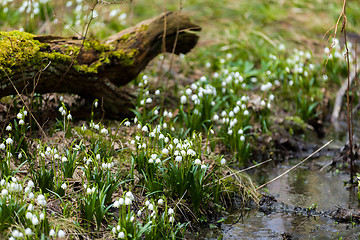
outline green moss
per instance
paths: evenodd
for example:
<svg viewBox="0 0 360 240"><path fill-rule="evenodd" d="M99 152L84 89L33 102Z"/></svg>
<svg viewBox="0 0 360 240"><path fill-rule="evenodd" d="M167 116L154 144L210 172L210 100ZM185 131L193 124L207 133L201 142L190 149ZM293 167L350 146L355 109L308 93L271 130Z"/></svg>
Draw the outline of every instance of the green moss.
<svg viewBox="0 0 360 240"><path fill-rule="evenodd" d="M65 50L65 54L70 56L75 55L80 51L80 47L79 46L69 45L64 45L62 46Z"/></svg>
<svg viewBox="0 0 360 240"><path fill-rule="evenodd" d="M137 50L134 49L129 52L125 52L124 50L112 51L106 52L102 52L98 60L94 62L90 65L83 64L81 65L74 65L74 68L78 71L89 73L98 73L98 68L107 64L110 64L112 60L120 61L124 66L133 64L134 59L133 58L137 51Z"/></svg>
<svg viewBox="0 0 360 240"><path fill-rule="evenodd" d="M149 26L150 25L144 24L142 25L138 28L138 30L143 31L147 30Z"/></svg>
<svg viewBox="0 0 360 240"><path fill-rule="evenodd" d="M296 116L288 116L286 117L285 118L283 124L285 128L290 130L291 132L296 133L303 132L306 130L307 126L307 125L300 117Z"/></svg>
<svg viewBox="0 0 360 240"><path fill-rule="evenodd" d="M102 45L99 41L93 40L88 40L84 41L84 48L85 50L90 49L92 49L96 51L101 52L112 51L111 46L103 44Z"/></svg>
<svg viewBox="0 0 360 240"><path fill-rule="evenodd" d="M126 34L125 34L122 36L121 37L119 40L119 42L126 42L130 37L130 36L134 34L135 33L128 33Z"/></svg>
<svg viewBox="0 0 360 240"><path fill-rule="evenodd" d="M49 53L43 52L45 53L41 53L40 56L42 58L48 58L50 60L57 62L62 62L64 63L69 62L73 59L69 56L58 52L53 52Z"/></svg>
<svg viewBox="0 0 360 240"><path fill-rule="evenodd" d="M34 40L34 35L18 31L13 31L11 32L0 32L0 76L11 75L16 72L16 68L20 66L23 68L30 67L42 66L44 58L50 60L53 62L66 63L70 63L73 57L79 52L80 48L79 46L72 46L64 45L63 48L64 53L58 52L53 52L41 51L48 48L48 44L39 42L38 40ZM84 51L92 49L100 53L99 59L90 65L80 64L75 60L73 67L79 72L92 73L97 73L99 68L104 65L109 64L114 60L124 65L131 65L133 62L133 58L137 50L130 50L128 53L123 50L113 51L112 46L99 43L101 42L90 40L92 41L84 41Z"/></svg>
<svg viewBox="0 0 360 240"><path fill-rule="evenodd" d="M42 45L39 41L33 40L34 35L28 33L17 31L13 31L9 32L0 32L0 76L5 74L12 75L13 70L14 66L29 66L35 63L34 60L37 56L40 49Z"/></svg>

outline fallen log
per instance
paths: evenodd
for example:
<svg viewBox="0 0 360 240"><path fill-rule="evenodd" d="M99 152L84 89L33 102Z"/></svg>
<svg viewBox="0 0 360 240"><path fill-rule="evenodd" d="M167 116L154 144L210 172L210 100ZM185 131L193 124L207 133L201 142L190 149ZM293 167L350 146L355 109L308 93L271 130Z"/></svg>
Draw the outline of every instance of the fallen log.
<svg viewBox="0 0 360 240"><path fill-rule="evenodd" d="M62 37L58 36L38 36L18 31L6 32L0 32L0 98L6 96L19 93L27 95L34 93L48 93L52 92L77 94L89 100L97 99L102 100L105 111L113 116L125 116L129 114L132 106L131 99L135 97L123 87L134 79L147 65L152 59L164 50L177 54L189 52L196 44L199 37L191 31L201 31L200 27L192 23L188 17L174 12L167 12L157 17L141 22L135 26L124 30L110 37L102 43L95 40Z"/></svg>

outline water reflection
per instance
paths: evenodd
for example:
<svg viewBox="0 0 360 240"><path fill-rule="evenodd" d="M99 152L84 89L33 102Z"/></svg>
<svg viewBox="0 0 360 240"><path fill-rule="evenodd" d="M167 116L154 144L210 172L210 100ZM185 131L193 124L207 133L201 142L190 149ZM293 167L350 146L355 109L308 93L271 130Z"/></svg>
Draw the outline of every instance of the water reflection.
<svg viewBox="0 0 360 240"><path fill-rule="evenodd" d="M268 192L273 195L279 200L287 204L303 207L309 207L317 203L317 209L322 210L330 210L338 206L346 208L355 208L359 207L356 195L356 192L349 191L344 186L344 181L348 180L348 175L344 174L336 174L331 172L321 171L319 165L323 165L331 159L325 157L312 160L267 186ZM267 215L261 212L253 211L242 221L238 222L239 213L232 214L222 226L223 239L282 239L281 234L286 232L299 239L338 239L342 237L345 239L357 239L359 236L359 230L357 226L353 228L346 224L336 224L334 220L323 217L311 218L303 216L292 215L284 213L275 213ZM252 174L260 184L269 180L279 175L300 161L296 160L275 167L270 165L258 170Z"/></svg>

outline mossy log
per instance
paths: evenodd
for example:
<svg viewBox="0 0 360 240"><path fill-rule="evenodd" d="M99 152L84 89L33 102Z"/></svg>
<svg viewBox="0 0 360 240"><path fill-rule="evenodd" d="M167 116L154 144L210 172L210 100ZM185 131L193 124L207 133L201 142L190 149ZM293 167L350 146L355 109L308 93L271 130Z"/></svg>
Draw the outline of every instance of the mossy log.
<svg viewBox="0 0 360 240"><path fill-rule="evenodd" d="M115 116L127 116L130 112L132 95L123 87L135 78L147 65L152 59L164 50L177 54L189 52L196 44L199 36L190 31L200 31L200 27L190 21L188 17L178 13L168 12L152 19L146 20L133 27L124 30L110 37L104 42L93 40L63 37L50 35L46 36L38 36L17 31L7 32L0 32L0 97L17 94L46 93L52 92L77 94L87 99L98 99L102 101L106 113ZM175 39L176 47L173 51Z"/></svg>

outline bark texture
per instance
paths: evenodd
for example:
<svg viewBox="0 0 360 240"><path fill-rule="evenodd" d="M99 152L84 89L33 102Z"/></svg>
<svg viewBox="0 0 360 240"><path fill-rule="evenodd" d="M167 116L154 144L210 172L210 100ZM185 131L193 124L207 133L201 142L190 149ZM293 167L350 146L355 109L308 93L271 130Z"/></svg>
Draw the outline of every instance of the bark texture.
<svg viewBox="0 0 360 240"><path fill-rule="evenodd" d="M176 47L173 51L177 54L189 52L196 44L199 37L191 31L201 31L200 27L192 23L187 16L173 12L168 12L152 19L146 20L133 27L124 30L110 37L103 43L93 40L59 37L61 36L37 36L16 31L10 32L0 32L0 97L19 93L23 94L56 92L61 93L74 93L89 99L96 99L103 100L103 105L107 113L116 116L127 116L130 112L132 94L120 87L129 83L144 69L151 60L164 50L172 52L176 40Z"/></svg>

